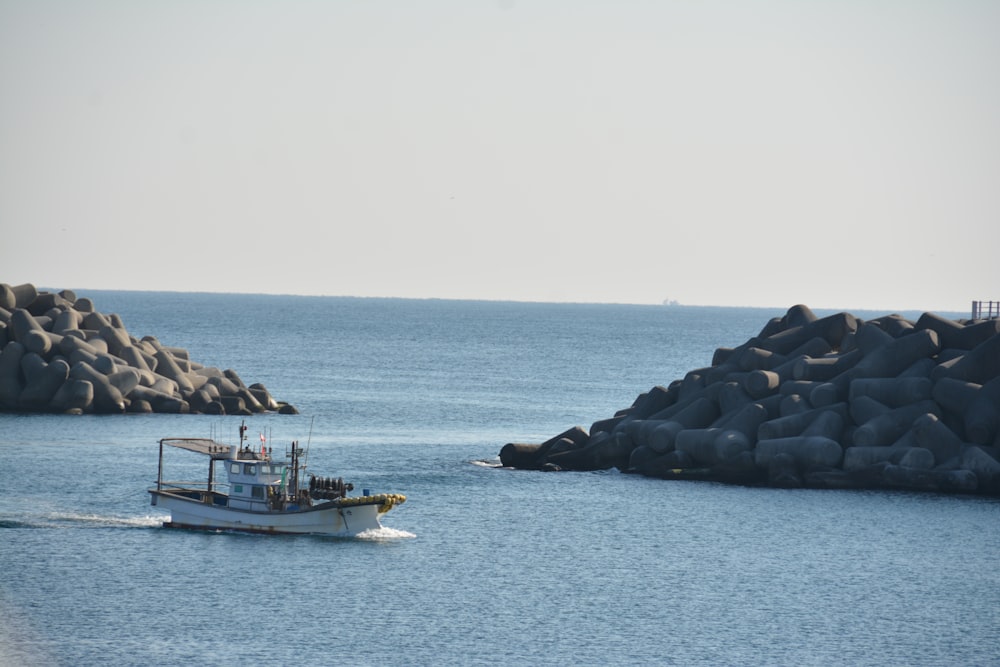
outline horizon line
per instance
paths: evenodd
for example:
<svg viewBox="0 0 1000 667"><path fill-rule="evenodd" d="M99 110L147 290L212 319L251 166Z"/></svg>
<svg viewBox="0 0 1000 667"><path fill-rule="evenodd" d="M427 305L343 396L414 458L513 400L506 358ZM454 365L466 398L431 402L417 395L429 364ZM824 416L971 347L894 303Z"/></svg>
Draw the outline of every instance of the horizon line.
<svg viewBox="0 0 1000 667"><path fill-rule="evenodd" d="M609 301L595 301L573 300L559 301L509 298L417 296L300 293L281 291L268 292L258 291L232 291L201 289L193 290L171 289L72 288L55 288L47 286L37 286L38 291L58 292L67 289L85 297L87 291L98 292L159 293L261 296L312 298L372 299L385 300L434 301L461 301L495 303L549 304L582 305L641 306L667 309L678 308L739 308L763 310L775 310L785 312L796 305L804 305L811 310L842 312L862 311L867 312L884 312L888 314L908 312L958 313L971 312L971 310L913 308L848 308L822 305L814 306L802 301L785 306L706 303L687 303L672 299L668 302Z"/></svg>

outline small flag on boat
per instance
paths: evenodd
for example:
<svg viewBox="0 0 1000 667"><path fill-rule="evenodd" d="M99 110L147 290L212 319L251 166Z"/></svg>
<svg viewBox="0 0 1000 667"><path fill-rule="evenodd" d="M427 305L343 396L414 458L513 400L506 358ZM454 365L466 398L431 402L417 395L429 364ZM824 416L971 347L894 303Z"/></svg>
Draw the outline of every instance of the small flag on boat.
<svg viewBox="0 0 1000 667"><path fill-rule="evenodd" d="M265 445L266 439L263 433L260 433L261 447L260 451L262 456L266 456L266 449Z"/></svg>

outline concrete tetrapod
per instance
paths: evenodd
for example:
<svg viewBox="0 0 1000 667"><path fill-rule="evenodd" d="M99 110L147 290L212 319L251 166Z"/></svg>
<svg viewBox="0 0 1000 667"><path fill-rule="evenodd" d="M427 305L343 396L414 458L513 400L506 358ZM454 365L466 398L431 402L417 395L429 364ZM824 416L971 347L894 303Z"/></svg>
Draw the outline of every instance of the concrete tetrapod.
<svg viewBox="0 0 1000 667"><path fill-rule="evenodd" d="M222 399L241 405L240 411L296 413L295 407L275 400L260 383L247 387L233 370L210 369L192 361L186 349L161 345L155 337L147 336L140 340L129 335L119 315L97 312L91 300L67 290L56 293L37 290L32 284L12 285L0 283L0 411L35 411L61 413L114 413L127 411L190 412L188 401L214 376L223 390L216 386L196 401L207 413L224 414Z"/></svg>
<svg viewBox="0 0 1000 667"><path fill-rule="evenodd" d="M572 469L575 461L590 468L612 464L626 472L670 479L713 479L739 483L836 488L897 488L954 493L1000 493L1000 321L951 321L928 313L915 323L895 314L865 321L845 313L818 319L807 307L795 306L780 318L771 318L756 336L739 346L715 348L711 366L690 371L684 377L639 395L632 405L592 424L590 435L562 441L561 451L600 450L615 436L615 456L564 454L559 469ZM525 467L537 468L542 457L525 456ZM702 418L686 422L692 405L697 405ZM508 453L531 446L507 445ZM632 446L627 461L622 450Z"/></svg>

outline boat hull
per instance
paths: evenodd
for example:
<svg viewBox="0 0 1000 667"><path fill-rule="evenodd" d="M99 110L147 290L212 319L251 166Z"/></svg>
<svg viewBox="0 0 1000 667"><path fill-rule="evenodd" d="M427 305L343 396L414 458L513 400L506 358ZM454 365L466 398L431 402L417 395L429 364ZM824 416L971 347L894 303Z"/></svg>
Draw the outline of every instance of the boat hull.
<svg viewBox="0 0 1000 667"><path fill-rule="evenodd" d="M336 500L297 510L276 512L258 512L213 505L165 491L150 489L151 504L171 512L170 521L165 522L163 526L204 530L221 530L271 534L311 534L341 536L353 536L365 531L382 528L379 520L380 508L385 506L383 500L373 496L368 503L366 498L351 498L351 504L342 504Z"/></svg>

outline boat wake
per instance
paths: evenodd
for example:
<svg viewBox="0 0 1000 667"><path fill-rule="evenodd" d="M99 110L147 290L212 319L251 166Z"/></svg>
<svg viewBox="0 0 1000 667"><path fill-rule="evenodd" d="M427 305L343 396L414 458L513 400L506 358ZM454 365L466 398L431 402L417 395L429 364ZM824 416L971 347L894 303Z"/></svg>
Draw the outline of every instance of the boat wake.
<svg viewBox="0 0 1000 667"><path fill-rule="evenodd" d="M165 517L161 515L149 515L134 517L109 516L94 514L66 513L54 513L48 516L55 523L62 523L75 526L86 527L139 527L143 528L154 527L160 527Z"/></svg>
<svg viewBox="0 0 1000 667"><path fill-rule="evenodd" d="M503 467L498 456L493 458L487 459L473 460L469 462L473 465L481 467L490 468L499 468Z"/></svg>
<svg viewBox="0 0 1000 667"><path fill-rule="evenodd" d="M393 541L402 539L415 538L415 534L402 530L383 526L376 529L371 529L363 531L354 536L355 539L371 541Z"/></svg>
<svg viewBox="0 0 1000 667"><path fill-rule="evenodd" d="M38 516L0 519L0 529L5 528L141 528L160 527L164 520L164 516L150 515L138 517L128 517L62 512L53 512Z"/></svg>

